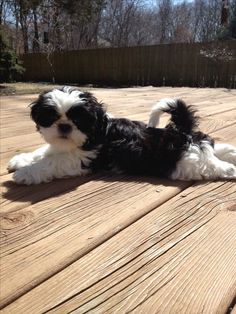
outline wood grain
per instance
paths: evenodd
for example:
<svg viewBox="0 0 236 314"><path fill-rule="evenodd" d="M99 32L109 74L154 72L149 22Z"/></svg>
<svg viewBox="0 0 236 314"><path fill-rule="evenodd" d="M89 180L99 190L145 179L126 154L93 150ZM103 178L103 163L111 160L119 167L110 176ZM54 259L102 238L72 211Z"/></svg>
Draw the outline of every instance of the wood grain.
<svg viewBox="0 0 236 314"><path fill-rule="evenodd" d="M1 293L3 304L27 291L32 286L38 284L63 268L138 219L157 206L184 189L190 183L172 183L153 179L135 178L120 178L111 177L106 179L86 183L65 194L53 197L13 212L3 214L1 218L2 229L1 270L1 281L4 287ZM12 273L10 282L8 279L8 273Z"/></svg>
<svg viewBox="0 0 236 314"><path fill-rule="evenodd" d="M199 183L187 189L130 226L59 273L43 283L7 307L3 313L10 313L16 310L20 313L30 313L33 305L36 314L54 309L49 312L67 313L75 310L79 313L127 313L131 311L139 313L147 312L174 313L224 313L236 292L236 253L234 249L236 242L236 192L234 182L218 182L216 183Z"/></svg>
<svg viewBox="0 0 236 314"><path fill-rule="evenodd" d="M16 153L33 150L43 141L29 126L29 121L27 105L36 95L15 97L4 97L1 133L3 144L1 157L2 189L3 196L1 206L1 306L9 305L4 309L4 313L30 313L30 309L37 313L53 309L62 313L72 310L81 313L88 310L95 313L133 311L138 313L159 311L164 313L194 313L194 306L204 313L223 313L232 301L235 290L232 266L235 261L233 246L235 246L235 182L204 183L191 186L191 182L174 182L142 177L112 176L102 173L91 177L60 180L32 187L16 186L4 169L9 158ZM221 141L236 144L235 139L236 129L235 100L236 92L222 89L168 88L145 87L130 89L95 89L94 92L98 98L109 104L108 110L118 116L125 116L146 121L150 108L154 101L164 97L181 97L197 106L202 117L201 128ZM16 125L12 118L15 113L22 120ZM163 117L162 124L166 123L167 118ZM209 259L209 267L205 266Z"/></svg>

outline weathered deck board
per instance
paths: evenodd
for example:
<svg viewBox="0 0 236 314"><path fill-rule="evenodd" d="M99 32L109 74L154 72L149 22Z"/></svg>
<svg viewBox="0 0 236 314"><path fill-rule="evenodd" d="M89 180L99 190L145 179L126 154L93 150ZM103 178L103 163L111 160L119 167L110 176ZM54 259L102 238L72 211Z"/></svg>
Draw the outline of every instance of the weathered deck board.
<svg viewBox="0 0 236 314"><path fill-rule="evenodd" d="M1 281L4 286L2 293L2 302L6 302L20 295L70 264L104 241L112 236L160 204L164 202L181 191L188 184L182 183L164 186L160 184L158 180L136 182L134 177L130 182L125 178L118 181L112 177L106 181L100 180L93 182L89 182L79 187L72 192L51 198L9 214L5 214L1 221L5 232L2 246ZM11 279L9 282L9 273L11 273Z"/></svg>
<svg viewBox="0 0 236 314"><path fill-rule="evenodd" d="M236 290L232 264L236 262L233 248L236 244L235 233L235 182L225 182L197 184L165 181L156 179L119 176L109 176L102 174L85 178L77 178L56 181L36 187L15 186L10 180L11 175L7 175L5 169L8 158L18 151L29 151L43 141L30 126L26 105L36 97L31 95L19 97L20 102L4 98L1 132L3 147L1 169L4 195L1 208L2 237L1 252L1 305L10 304L5 308L4 313L29 313L33 306L36 314L62 304L54 309L63 314L79 307L78 314L88 310L95 313L110 312L126 313L137 305L137 313L146 312L154 313L154 309L167 313L173 310L181 313L193 311L194 306L205 313L223 313L230 305ZM154 101L164 97L182 97L198 107L202 119L201 124L202 129L222 141L236 144L236 92L219 89L150 88L111 90L95 90L95 94L105 102L109 103L108 110L117 116L124 116L147 121L148 113ZM194 285L194 275L203 278L210 274L208 285ZM16 111L22 119L16 127L12 116ZM123 271L128 274L126 279L117 284L117 279L122 277ZM165 229L170 231L159 234L159 224L155 225L155 221L163 225L160 230ZM112 251L114 260L110 265L107 261ZM218 268L224 270L225 275L222 280ZM209 258L210 262L206 271L203 266ZM199 291L199 296L195 300L192 294ZM152 239L155 227L158 237ZM225 205L225 209L220 208L220 199ZM185 267L189 270L190 276L183 272ZM110 284L114 284L113 288L105 291ZM192 204L192 210L188 212L188 204ZM144 268L140 268L143 261L147 261ZM69 283L72 273L75 280ZM150 276L145 277L145 269ZM82 281L78 278L84 274ZM121 248L116 250L115 245Z"/></svg>
<svg viewBox="0 0 236 314"><path fill-rule="evenodd" d="M2 229L6 230L2 240L1 259L1 281L5 287L2 293L2 302L8 302L8 297L12 298L22 294L34 285L38 284L60 270L92 249L154 208L175 195L192 183L185 183L171 184L164 187L160 186L162 182L155 179L146 182L141 178L137 183L133 177L130 181L127 177L121 177L116 183L114 178L98 180L86 183L71 192L48 199L5 215L2 218ZM233 137L236 131L236 127L232 126L229 133ZM8 273L12 273L12 281L8 280ZM58 265L53 265L56 258ZM226 130L220 130L219 134ZM67 250L64 248L67 243ZM44 267L39 265L43 263Z"/></svg>
<svg viewBox="0 0 236 314"><path fill-rule="evenodd" d="M235 246L236 236L236 202L236 192L234 182L218 182L216 183L199 183L187 189L183 192L150 213L65 269L28 293L10 306L5 310L11 312L17 309L21 313L30 313L30 305L34 304L35 312L44 312L56 307L55 311L59 313L68 313L77 308L81 314L93 309L95 313L107 312L112 313L125 313L137 307L137 313L142 313L142 309L150 313L158 311L165 313L176 313L181 307L182 313L200 313L204 308L204 313L224 313L236 291L236 270L235 266L236 258ZM224 290L224 299L219 297Z"/></svg>

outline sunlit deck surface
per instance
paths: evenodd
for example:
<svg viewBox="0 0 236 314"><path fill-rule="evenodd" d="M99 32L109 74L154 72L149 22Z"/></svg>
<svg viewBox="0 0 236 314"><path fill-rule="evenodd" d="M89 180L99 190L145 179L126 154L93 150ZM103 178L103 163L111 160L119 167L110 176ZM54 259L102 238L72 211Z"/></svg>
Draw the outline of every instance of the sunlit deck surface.
<svg viewBox="0 0 236 314"><path fill-rule="evenodd" d="M2 313L102 313L207 313L236 313L235 303L236 289L236 183L220 181L214 182L176 182L145 177L135 177L122 175L98 174L86 177L65 179L35 186L18 186L11 181L12 175L7 173L6 166L9 159L17 153L31 151L44 143L29 116L28 104L38 95L2 96L1 103L1 174L3 195L1 209L1 301ZM107 104L108 110L117 117L126 117L137 120L147 121L149 112L153 103L163 97L179 97L196 106L202 118L200 123L202 130L211 134L217 140L236 145L236 90L216 89L139 87L119 89L94 89L93 93L102 101ZM163 117L162 126L167 118Z"/></svg>

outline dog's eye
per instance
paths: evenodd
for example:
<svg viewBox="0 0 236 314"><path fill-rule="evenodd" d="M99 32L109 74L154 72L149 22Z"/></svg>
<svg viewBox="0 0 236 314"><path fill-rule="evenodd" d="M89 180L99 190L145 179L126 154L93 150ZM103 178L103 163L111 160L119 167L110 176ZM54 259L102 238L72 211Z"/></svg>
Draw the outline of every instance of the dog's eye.
<svg viewBox="0 0 236 314"><path fill-rule="evenodd" d="M82 132L86 132L90 130L93 126L95 122L96 118L96 117L93 111L88 109L91 109L87 107L78 106L74 106L68 111L66 115L67 115L68 119L70 119Z"/></svg>
<svg viewBox="0 0 236 314"><path fill-rule="evenodd" d="M36 106L32 108L31 115L34 121L39 125L43 127L50 127L55 121L59 119L60 116L59 115L57 111L52 107L39 107Z"/></svg>
<svg viewBox="0 0 236 314"><path fill-rule="evenodd" d="M79 123L78 122L78 120L74 119L71 121L75 124Z"/></svg>

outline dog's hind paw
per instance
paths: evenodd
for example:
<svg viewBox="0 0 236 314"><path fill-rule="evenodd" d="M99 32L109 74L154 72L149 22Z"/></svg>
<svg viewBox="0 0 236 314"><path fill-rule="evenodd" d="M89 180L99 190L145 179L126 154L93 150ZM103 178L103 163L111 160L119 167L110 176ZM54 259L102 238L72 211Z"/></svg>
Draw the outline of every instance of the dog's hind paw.
<svg viewBox="0 0 236 314"><path fill-rule="evenodd" d="M233 146L229 144L224 144L218 143L220 144L215 144L214 150L215 154L219 159L227 162L232 164L236 166L236 147Z"/></svg>

